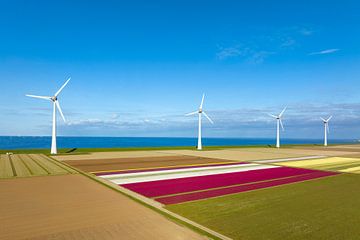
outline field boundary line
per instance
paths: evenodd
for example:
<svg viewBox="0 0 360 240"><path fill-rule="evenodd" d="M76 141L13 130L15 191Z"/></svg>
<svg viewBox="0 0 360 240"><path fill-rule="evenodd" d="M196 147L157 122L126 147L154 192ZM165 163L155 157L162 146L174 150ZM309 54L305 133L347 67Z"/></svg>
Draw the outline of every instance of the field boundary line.
<svg viewBox="0 0 360 240"><path fill-rule="evenodd" d="M13 172L13 176L16 177L17 177L17 174L14 164L10 155L8 155L8 156L11 166Z"/></svg>
<svg viewBox="0 0 360 240"><path fill-rule="evenodd" d="M32 161L34 162L46 172L47 172L48 176L49 175L51 174L49 170L44 166L36 159L34 158L29 154L27 155L30 159L34 160Z"/></svg>
<svg viewBox="0 0 360 240"><path fill-rule="evenodd" d="M22 157L22 154L19 154L18 157L19 159L24 165L28 170L29 171L31 176L36 175L34 173L29 166L24 160Z"/></svg>
<svg viewBox="0 0 360 240"><path fill-rule="evenodd" d="M68 174L72 174L73 172L72 173L69 169L68 165L63 164L65 163L59 162L59 161L54 159L54 158L49 157L43 154L39 154L39 156L46 160L48 160L54 164L59 167L63 170ZM72 169L74 168L69 168ZM78 172L77 170L76 172Z"/></svg>

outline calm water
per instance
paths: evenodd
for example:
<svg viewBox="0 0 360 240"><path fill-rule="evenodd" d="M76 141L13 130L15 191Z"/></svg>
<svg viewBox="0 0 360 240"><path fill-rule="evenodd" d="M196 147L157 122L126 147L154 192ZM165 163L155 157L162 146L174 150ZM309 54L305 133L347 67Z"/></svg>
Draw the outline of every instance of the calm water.
<svg viewBox="0 0 360 240"><path fill-rule="evenodd" d="M151 147L174 146L196 146L197 142L197 138L185 138L143 137L58 137L57 140L58 148L101 148L124 147ZM49 148L51 143L51 137L30 137L0 136L0 149L26 149L45 148ZM275 144L275 139L255 138L203 138L203 146L238 146ZM282 144L322 144L323 140L321 139L282 139ZM356 140L329 140L330 143L352 143Z"/></svg>

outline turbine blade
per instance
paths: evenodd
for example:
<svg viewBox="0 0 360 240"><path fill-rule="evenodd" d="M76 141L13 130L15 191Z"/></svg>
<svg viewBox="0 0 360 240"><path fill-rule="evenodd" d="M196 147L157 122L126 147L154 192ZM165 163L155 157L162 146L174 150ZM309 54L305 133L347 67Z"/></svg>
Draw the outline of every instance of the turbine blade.
<svg viewBox="0 0 360 240"><path fill-rule="evenodd" d="M51 100L51 97L45 96L30 95L27 94L26 96L29 97L36 98L40 99Z"/></svg>
<svg viewBox="0 0 360 240"><path fill-rule="evenodd" d="M203 94L200 106L199 108L202 109L204 101L205 94Z"/></svg>
<svg viewBox="0 0 360 240"><path fill-rule="evenodd" d="M56 106L64 122L66 122L66 120L61 109L60 105L58 101L55 101Z"/></svg>
<svg viewBox="0 0 360 240"><path fill-rule="evenodd" d="M276 118L278 117L272 114L270 114L268 113L269 116L275 118Z"/></svg>
<svg viewBox="0 0 360 240"><path fill-rule="evenodd" d="M281 112L279 115L280 119L286 110L288 108L286 107L285 107Z"/></svg>
<svg viewBox="0 0 360 240"><path fill-rule="evenodd" d="M280 124L282 129L283 132L284 130L283 124L281 119L279 119Z"/></svg>
<svg viewBox="0 0 360 240"><path fill-rule="evenodd" d="M210 118L205 112L202 112L206 118L210 121L210 123L214 124L214 123Z"/></svg>
<svg viewBox="0 0 360 240"><path fill-rule="evenodd" d="M332 116L331 116L325 121L329 122L332 118Z"/></svg>
<svg viewBox="0 0 360 240"><path fill-rule="evenodd" d="M326 121L324 118L320 117L320 118L323 122L327 122Z"/></svg>
<svg viewBox="0 0 360 240"><path fill-rule="evenodd" d="M54 96L57 97L66 85L67 85L71 78L69 78L62 86L55 94Z"/></svg>
<svg viewBox="0 0 360 240"><path fill-rule="evenodd" d="M185 114L185 116L189 116L194 115L198 113L198 111L194 111L196 112L190 112L192 113Z"/></svg>

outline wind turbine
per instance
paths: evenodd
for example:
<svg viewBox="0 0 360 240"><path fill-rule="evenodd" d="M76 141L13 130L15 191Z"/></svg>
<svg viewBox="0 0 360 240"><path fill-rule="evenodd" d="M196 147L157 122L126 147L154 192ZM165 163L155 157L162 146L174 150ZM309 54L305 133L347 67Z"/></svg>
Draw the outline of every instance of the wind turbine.
<svg viewBox="0 0 360 240"><path fill-rule="evenodd" d="M327 119L325 119L321 117L319 118L323 121L324 125L324 146L325 146L329 145L327 143L327 136L329 132L329 121L331 120L332 116L331 116Z"/></svg>
<svg viewBox="0 0 360 240"><path fill-rule="evenodd" d="M270 116L276 119L277 121L277 125L276 146L278 148L280 148L280 125L282 129L284 132L284 129L281 118L285 111L287 107L285 107L278 116L270 114L267 114Z"/></svg>
<svg viewBox="0 0 360 240"><path fill-rule="evenodd" d="M202 128L202 113L213 125L213 122L206 113L206 112L203 111L203 106L205 94L203 94L200 106L199 107L198 111L192 112L185 115L188 116L198 114L198 143L197 148L198 150L202 150L202 136L201 132Z"/></svg>
<svg viewBox="0 0 360 240"><path fill-rule="evenodd" d="M52 123L53 121L52 130L52 135L51 150L51 154L57 154L56 134L56 107L65 123L66 122L65 118L63 114L58 100L58 96L66 85L67 85L71 78L69 78L56 93L51 97L47 96L29 95L25 95L28 97L43 99L51 101L53 105L53 110Z"/></svg>

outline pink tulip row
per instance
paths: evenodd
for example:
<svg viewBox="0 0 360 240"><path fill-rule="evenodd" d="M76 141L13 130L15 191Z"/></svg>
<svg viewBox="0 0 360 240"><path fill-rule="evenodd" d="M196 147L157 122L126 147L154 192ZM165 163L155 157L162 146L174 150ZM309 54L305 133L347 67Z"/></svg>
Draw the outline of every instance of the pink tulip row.
<svg viewBox="0 0 360 240"><path fill-rule="evenodd" d="M241 172L237 172L221 174L173 179L163 180L146 182L125 184L123 186L131 190L147 197L155 197L201 190L215 188L248 183L293 176L315 172L313 170L284 167L276 167L278 168L273 168Z"/></svg>
<svg viewBox="0 0 360 240"><path fill-rule="evenodd" d="M269 181L251 184L246 185L234 186L226 188L218 189L211 189L206 191L190 193L185 193L180 195L164 197L157 198L156 201L167 205L181 203L191 201L204 199L208 198L221 196L229 194L244 192L259 189L277 186L292 183L308 180L329 176L337 174L333 172L316 172L312 173L283 179L277 179Z"/></svg>

